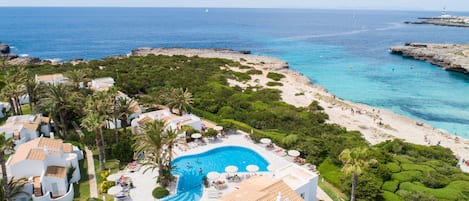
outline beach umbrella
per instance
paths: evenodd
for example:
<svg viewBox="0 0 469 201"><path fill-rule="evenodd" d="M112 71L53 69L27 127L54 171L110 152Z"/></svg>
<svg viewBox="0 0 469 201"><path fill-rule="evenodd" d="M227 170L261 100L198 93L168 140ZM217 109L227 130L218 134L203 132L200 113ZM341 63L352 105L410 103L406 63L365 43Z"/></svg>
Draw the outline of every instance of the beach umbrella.
<svg viewBox="0 0 469 201"><path fill-rule="evenodd" d="M234 173L238 171L238 168L236 166L230 165L231 166L227 166L225 169L226 172L229 173Z"/></svg>
<svg viewBox="0 0 469 201"><path fill-rule="evenodd" d="M123 189L120 185L115 185L117 186L112 186L112 187L108 189L107 194L111 195L115 195L121 192Z"/></svg>
<svg viewBox="0 0 469 201"><path fill-rule="evenodd" d="M192 138L197 139L202 137L203 136L199 133L195 133L191 135Z"/></svg>
<svg viewBox="0 0 469 201"><path fill-rule="evenodd" d="M215 125L214 130L218 131L222 131L223 129L223 127L221 126L216 126Z"/></svg>
<svg viewBox="0 0 469 201"><path fill-rule="evenodd" d="M219 178L220 176L221 175L217 172L210 172L207 174L207 178L210 180L215 180Z"/></svg>
<svg viewBox="0 0 469 201"><path fill-rule="evenodd" d="M114 182L120 178L120 175L118 174L113 174L109 175L106 179L108 181L114 181Z"/></svg>
<svg viewBox="0 0 469 201"><path fill-rule="evenodd" d="M300 152L296 150L290 150L287 152L289 156L296 157L298 157L300 154Z"/></svg>
<svg viewBox="0 0 469 201"><path fill-rule="evenodd" d="M261 138L260 141L261 143L266 144L270 144L271 142L272 141L268 138Z"/></svg>
<svg viewBox="0 0 469 201"><path fill-rule="evenodd" d="M259 166L255 165L248 165L247 167L246 165L246 170L249 172L257 172L259 170Z"/></svg>

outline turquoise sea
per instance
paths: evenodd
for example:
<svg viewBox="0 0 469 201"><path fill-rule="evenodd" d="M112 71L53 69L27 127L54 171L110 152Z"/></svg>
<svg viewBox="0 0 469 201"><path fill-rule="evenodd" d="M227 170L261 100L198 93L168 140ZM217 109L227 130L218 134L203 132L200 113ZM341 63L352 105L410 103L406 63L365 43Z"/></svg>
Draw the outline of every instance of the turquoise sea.
<svg viewBox="0 0 469 201"><path fill-rule="evenodd" d="M13 53L26 54L35 57L69 60L75 58L96 59L111 55L128 53L132 49L144 46L163 47L227 48L238 50L250 50L254 53L278 57L289 62L291 68L306 75L316 84L323 86L341 98L387 109L419 120L469 139L469 76L444 71L437 67L422 61L416 61L389 54L388 48L393 45L400 45L406 42L469 43L469 29L426 25L406 25L403 21L414 20L418 17L439 15L439 12L397 11L272 9L230 9L210 8L207 13L205 8L5 8L0 8L0 41L14 46ZM454 15L469 15L469 13L450 13Z"/></svg>

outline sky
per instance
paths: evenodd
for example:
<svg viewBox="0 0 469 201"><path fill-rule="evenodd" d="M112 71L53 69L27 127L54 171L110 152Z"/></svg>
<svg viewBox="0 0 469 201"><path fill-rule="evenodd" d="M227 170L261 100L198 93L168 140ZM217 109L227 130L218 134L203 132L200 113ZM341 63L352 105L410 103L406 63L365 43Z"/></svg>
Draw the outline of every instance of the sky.
<svg viewBox="0 0 469 201"><path fill-rule="evenodd" d="M444 6L449 11L469 11L469 0L0 0L0 6L29 6L33 7L38 6L69 6L73 7L77 6L82 7L96 6L103 7L204 7L208 8L212 7L245 8L313 8L336 9L369 9L392 10L443 10Z"/></svg>

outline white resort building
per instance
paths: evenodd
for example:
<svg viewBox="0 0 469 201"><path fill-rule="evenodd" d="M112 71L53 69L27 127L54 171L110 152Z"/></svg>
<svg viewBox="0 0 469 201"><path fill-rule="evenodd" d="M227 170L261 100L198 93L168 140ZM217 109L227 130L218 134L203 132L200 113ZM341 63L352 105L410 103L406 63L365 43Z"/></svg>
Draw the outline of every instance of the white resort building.
<svg viewBox="0 0 469 201"><path fill-rule="evenodd" d="M104 78L100 78L94 79L90 82L88 84L91 89L91 90L96 91L104 91L108 90L113 86L115 82L113 78L111 77L102 77Z"/></svg>
<svg viewBox="0 0 469 201"><path fill-rule="evenodd" d="M35 74L35 81L39 83L51 84L53 85L60 84L64 84L66 83L68 79L62 74L58 73L59 74L40 75Z"/></svg>
<svg viewBox="0 0 469 201"><path fill-rule="evenodd" d="M25 201L33 200L34 201L72 201L74 196L73 183L78 182L80 178L80 172L78 160L83 159L83 153L76 147L68 143L63 143L62 140L41 137L20 145L13 155L9 158L6 164L9 179L13 178L17 179L24 178L28 180L23 190L25 194L17 195L14 200Z"/></svg>
<svg viewBox="0 0 469 201"><path fill-rule="evenodd" d="M201 129L201 120L199 117L192 114L186 114L182 116L178 116L173 114L167 109L159 110L141 114L136 118L131 121L132 134L139 134L143 133L144 123L159 120L165 122L166 128L174 129L175 130L180 129L184 125L192 126L194 129L199 130Z"/></svg>
<svg viewBox="0 0 469 201"><path fill-rule="evenodd" d="M48 136L50 132L50 126L48 117L44 117L40 114L33 115L23 115L13 116L9 117L4 125L0 127L0 133L4 133L6 139L12 138L16 146L15 149L20 145L34 139L38 138L42 134Z"/></svg>

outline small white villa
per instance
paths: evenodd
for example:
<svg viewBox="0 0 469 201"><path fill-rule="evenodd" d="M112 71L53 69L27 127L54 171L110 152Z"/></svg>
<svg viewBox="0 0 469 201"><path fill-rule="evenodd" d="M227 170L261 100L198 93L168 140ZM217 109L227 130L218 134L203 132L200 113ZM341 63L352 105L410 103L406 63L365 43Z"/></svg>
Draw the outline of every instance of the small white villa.
<svg viewBox="0 0 469 201"><path fill-rule="evenodd" d="M78 182L80 178L80 172L78 160L83 159L83 153L77 147L58 139L40 137L19 146L15 152L8 160L6 164L7 169L7 173L10 178L14 177L15 179L26 178L28 181L23 190L26 194L17 195L14 200L27 201L31 200L36 201L72 201L74 196L73 183Z"/></svg>
<svg viewBox="0 0 469 201"><path fill-rule="evenodd" d="M9 103L7 102L0 102L0 118L1 118L5 117L7 112L11 110L11 107Z"/></svg>
<svg viewBox="0 0 469 201"><path fill-rule="evenodd" d="M67 78L62 74L58 73L59 74L40 75L35 74L35 81L39 83L51 84L55 85L56 84L64 84L67 82Z"/></svg>
<svg viewBox="0 0 469 201"><path fill-rule="evenodd" d="M113 86L115 82L113 78L111 77L102 77L104 78L100 78L94 79L90 82L88 84L91 89L91 90L96 91L105 91L112 87Z"/></svg>
<svg viewBox="0 0 469 201"><path fill-rule="evenodd" d="M224 194L221 198L222 201L256 201L260 200L301 201L316 201L317 199L316 195L318 180L318 175L306 169L295 164L279 164L280 167L273 171L273 177L263 176L254 176L239 183L236 190Z"/></svg>
<svg viewBox="0 0 469 201"><path fill-rule="evenodd" d="M13 116L9 117L4 125L0 127L0 133L5 133L5 139L13 138L15 145L15 150L20 145L34 139L38 138L42 134L48 136L50 132L50 125L48 117L44 117L40 114L33 115L23 115Z"/></svg>
<svg viewBox="0 0 469 201"><path fill-rule="evenodd" d="M181 126L185 125L192 126L194 129L199 130L201 129L201 119L193 114L186 114L182 116L178 116L173 114L167 109L159 110L141 114L136 118L131 121L132 134L139 134L143 133L144 124L151 121L160 120L165 122L166 128L175 129L173 130L181 129Z"/></svg>

